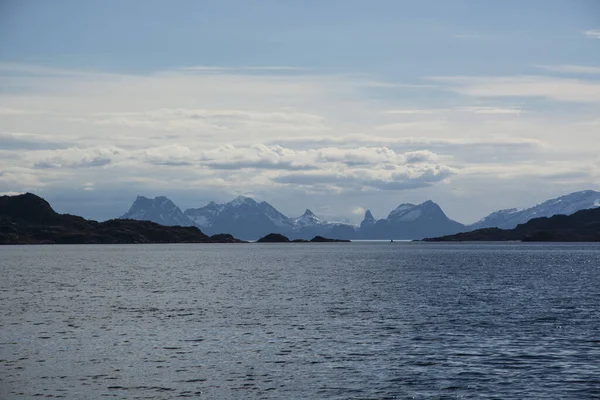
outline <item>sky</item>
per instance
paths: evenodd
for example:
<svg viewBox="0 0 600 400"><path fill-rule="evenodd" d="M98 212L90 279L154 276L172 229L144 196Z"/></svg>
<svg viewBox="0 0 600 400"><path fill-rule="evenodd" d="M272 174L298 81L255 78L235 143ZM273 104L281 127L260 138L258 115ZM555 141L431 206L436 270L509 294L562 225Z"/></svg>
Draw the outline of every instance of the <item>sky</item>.
<svg viewBox="0 0 600 400"><path fill-rule="evenodd" d="M47 199L57 211L102 220L117 217L125 213L137 195L170 197L180 208L200 207L211 201L226 202L241 194L266 201L290 217L301 215L307 207L323 218L359 222L368 208L380 219L401 203L435 200L450 218L469 224L498 209L529 206L577 190L600 189L600 2L594 0L466 1L298 1L88 1L0 0L0 193L33 192Z"/></svg>

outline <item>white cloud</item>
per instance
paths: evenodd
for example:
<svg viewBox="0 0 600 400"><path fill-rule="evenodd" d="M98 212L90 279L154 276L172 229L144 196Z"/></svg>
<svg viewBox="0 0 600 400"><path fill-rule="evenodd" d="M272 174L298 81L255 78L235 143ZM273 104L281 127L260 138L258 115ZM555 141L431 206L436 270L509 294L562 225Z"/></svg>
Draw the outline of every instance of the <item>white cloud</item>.
<svg viewBox="0 0 600 400"><path fill-rule="evenodd" d="M91 148L79 148L75 147L57 150L44 150L31 152L25 157L33 162L34 168L78 168L101 167L110 164L113 159L125 151L116 147L109 147L99 146Z"/></svg>
<svg viewBox="0 0 600 400"><path fill-rule="evenodd" d="M142 112L94 114L70 120L77 122L89 122L101 125L110 125L166 131L194 130L196 131L205 130L216 132L227 130L245 129L262 130L323 130L323 118L318 115L304 113L291 110L283 110L271 112L262 112L242 110L179 109L161 109Z"/></svg>
<svg viewBox="0 0 600 400"><path fill-rule="evenodd" d="M434 183L439 182L457 173L456 169L443 165L426 165L407 165L390 168L368 169L354 169L343 173L333 170L325 170L283 174L274 179L277 183L315 187L323 186L336 189L341 192L359 190L366 188L382 190L404 190L421 188L430 186Z"/></svg>
<svg viewBox="0 0 600 400"><path fill-rule="evenodd" d="M361 207L357 207L352 210L352 214L356 215L357 216L363 216L365 214L366 210L365 208Z"/></svg>
<svg viewBox="0 0 600 400"><path fill-rule="evenodd" d="M441 109L406 109L388 110L384 111L385 114L396 115L417 115L415 116L424 115L445 115L457 112L467 112L477 114L502 115L509 115L507 114L518 115L523 111L518 107L514 106L509 107L493 106L460 106L462 107L457 107Z"/></svg>
<svg viewBox="0 0 600 400"><path fill-rule="evenodd" d="M600 74L600 67L596 66L569 65L539 65L538 68L553 72L561 73L580 74Z"/></svg>
<svg viewBox="0 0 600 400"><path fill-rule="evenodd" d="M522 111L516 107L509 107L511 108L503 107L477 106L469 106L467 107L461 107L457 108L457 111L464 112L468 112L476 114L504 115L520 115Z"/></svg>
<svg viewBox="0 0 600 400"><path fill-rule="evenodd" d="M600 39L600 30L598 29L594 29L590 30L587 30L583 33L587 36L594 39Z"/></svg>
<svg viewBox="0 0 600 400"><path fill-rule="evenodd" d="M428 79L449 84L447 90L474 97L538 97L561 101L574 102L587 102L596 103L600 102L600 83L578 79L573 79L537 76L491 77L447 76L449 77L432 77Z"/></svg>

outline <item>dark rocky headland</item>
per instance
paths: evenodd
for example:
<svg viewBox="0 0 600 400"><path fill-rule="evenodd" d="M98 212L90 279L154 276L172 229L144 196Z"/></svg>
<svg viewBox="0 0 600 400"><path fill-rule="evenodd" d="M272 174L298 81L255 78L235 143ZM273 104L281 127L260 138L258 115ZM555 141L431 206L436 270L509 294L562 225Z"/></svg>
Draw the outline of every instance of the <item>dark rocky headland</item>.
<svg viewBox="0 0 600 400"><path fill-rule="evenodd" d="M512 229L487 228L440 237L423 239L426 241L433 241L437 242L448 241L514 241L537 242L600 242L600 208L593 208L579 211L571 215L555 215L549 218L545 217L533 219Z"/></svg>
<svg viewBox="0 0 600 400"><path fill-rule="evenodd" d="M30 193L16 196L0 196L0 244L120 244L143 243L239 243L244 242L228 234L220 234L209 236L203 233L197 227L164 226L153 222L123 219L115 219L103 222L99 222L68 214L59 214L55 212L47 201L40 197Z"/></svg>

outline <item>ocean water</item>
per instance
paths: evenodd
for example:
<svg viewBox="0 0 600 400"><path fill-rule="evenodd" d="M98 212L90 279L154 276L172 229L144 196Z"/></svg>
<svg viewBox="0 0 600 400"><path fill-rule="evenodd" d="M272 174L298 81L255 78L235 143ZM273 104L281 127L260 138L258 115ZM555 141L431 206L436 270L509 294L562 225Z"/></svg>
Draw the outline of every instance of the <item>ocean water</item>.
<svg viewBox="0 0 600 400"><path fill-rule="evenodd" d="M454 398L539 399L600 398L600 244L520 244L353 243L349 244L305 244L50 246L0 247L0 399L60 398L79 399L265 398L290 399L405 399Z"/></svg>

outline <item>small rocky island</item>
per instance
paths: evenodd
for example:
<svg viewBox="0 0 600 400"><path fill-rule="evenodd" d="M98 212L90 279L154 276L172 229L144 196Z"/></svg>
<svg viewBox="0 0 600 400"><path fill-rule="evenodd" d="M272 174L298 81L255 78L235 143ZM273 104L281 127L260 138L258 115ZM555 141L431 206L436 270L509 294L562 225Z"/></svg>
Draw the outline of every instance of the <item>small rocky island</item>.
<svg viewBox="0 0 600 400"><path fill-rule="evenodd" d="M321 237L323 236L316 236L310 240L299 239L291 240L287 237L281 234L275 233L271 233L255 241L258 243L315 243L338 242L345 242L347 243L351 241L349 240L336 239Z"/></svg>
<svg viewBox="0 0 600 400"><path fill-rule="evenodd" d="M30 193L16 196L0 196L0 244L121 244L144 243L245 243L229 234L218 234L209 236L200 231L197 227L165 226L153 222L125 219L115 219L103 222L99 222L72 215L56 213L47 201L40 197Z"/></svg>
<svg viewBox="0 0 600 400"><path fill-rule="evenodd" d="M532 219L523 224L519 224L515 229L486 228L445 236L424 239L424 241L436 242L457 241L513 241L536 242L600 242L600 207L582 210L570 215L557 215Z"/></svg>

